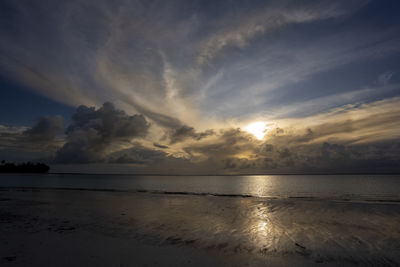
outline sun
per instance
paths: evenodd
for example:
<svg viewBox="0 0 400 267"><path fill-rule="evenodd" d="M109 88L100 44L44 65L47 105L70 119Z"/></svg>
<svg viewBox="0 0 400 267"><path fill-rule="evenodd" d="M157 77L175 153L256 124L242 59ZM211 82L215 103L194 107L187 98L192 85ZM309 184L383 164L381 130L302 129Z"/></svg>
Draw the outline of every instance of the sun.
<svg viewBox="0 0 400 267"><path fill-rule="evenodd" d="M267 127L267 123L265 122L257 121L259 122L254 122L246 126L245 129L248 132L254 135L257 139L262 140L265 135L266 130L270 127Z"/></svg>

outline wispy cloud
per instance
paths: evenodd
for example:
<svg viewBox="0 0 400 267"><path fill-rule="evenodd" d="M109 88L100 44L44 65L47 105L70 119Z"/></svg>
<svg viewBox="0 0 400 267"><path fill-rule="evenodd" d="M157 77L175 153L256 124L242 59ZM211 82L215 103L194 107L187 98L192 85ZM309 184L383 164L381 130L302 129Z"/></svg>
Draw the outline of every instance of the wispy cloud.
<svg viewBox="0 0 400 267"><path fill-rule="evenodd" d="M205 168L225 172L253 169L264 170L290 168L298 171L313 162L317 166L328 168L335 157L355 162L357 155L370 149L376 151L370 158L382 157L384 148L390 151L390 162L397 157L398 106L400 90L398 75L400 66L396 61L400 53L399 25L395 19L386 19L390 14L373 9L374 5L386 5L376 1L303 1L245 2L219 1L211 6L191 1L158 1L147 3L139 1L41 1L36 3L6 0L7 12L2 12L0 31L0 72L4 75L50 99L76 107L83 105L74 115L65 137L61 137L62 120L55 117L44 117L34 127L20 128L0 127L0 149L28 148L40 153L40 147L31 145L42 138L52 140L50 150L59 162L97 162L132 163L144 168L149 164L158 164L159 168L175 168L179 164L198 170ZM245 124L258 120L267 121L271 126L265 140L258 140L243 130ZM367 162L361 157L360 166Z"/></svg>
<svg viewBox="0 0 400 267"><path fill-rule="evenodd" d="M276 38L276 33L284 30L287 26L315 22L352 14L364 6L369 1L354 1L310 3L299 4L293 1L259 5L238 11L228 4L219 17L207 18L207 10L196 4L186 4L180 1L147 6L138 1L126 2L118 1L111 5L106 2L61 2L60 3L42 2L34 5L10 3L17 15L9 20L20 34L14 35L6 28L2 28L2 35L7 37L0 42L2 61L1 67L42 94L55 100L75 106L82 104L99 106L104 102L110 100L130 112L140 112L159 123L169 124L173 121L170 117L188 124L207 124L202 121L202 113L209 112L208 106L213 105L218 113L226 117L232 111L227 102L232 106L243 106L240 112L246 112L246 105L242 100L260 99L259 94L278 88L289 82L295 82L315 72L330 68L338 64L326 59L347 62L352 58L341 59L337 56L345 51L346 46L333 53L331 49L338 44L328 45L332 41L318 42L308 49L300 48L271 47L269 43ZM291 66L276 64L276 57L270 55L283 55L295 63ZM254 49L254 44L264 44L267 49ZM184 7L187 11L184 16L179 10ZM243 96L243 85L247 95ZM224 80L219 79L223 72ZM265 65L269 70L264 73ZM229 89L229 96L224 92ZM237 53L245 55L237 57Z"/></svg>

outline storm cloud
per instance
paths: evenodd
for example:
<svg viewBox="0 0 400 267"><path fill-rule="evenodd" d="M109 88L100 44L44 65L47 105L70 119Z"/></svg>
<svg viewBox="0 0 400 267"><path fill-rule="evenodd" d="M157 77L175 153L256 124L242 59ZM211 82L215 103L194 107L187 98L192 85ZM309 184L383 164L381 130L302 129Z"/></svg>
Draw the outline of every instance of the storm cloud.
<svg viewBox="0 0 400 267"><path fill-rule="evenodd" d="M56 136L62 134L64 131L64 119L60 116L55 116L51 117L46 115L45 117L41 117L38 121L33 127L28 129L22 133L22 137L28 142L36 143L35 142L41 143L46 142L50 142L56 138Z"/></svg>
<svg viewBox="0 0 400 267"><path fill-rule="evenodd" d="M72 117L72 122L66 131L66 142L62 148L57 152L55 162L62 163L79 163L102 162L111 146L118 143L129 142L135 138L142 138L146 136L150 125L143 115L128 115L122 110L116 109L112 103L106 102L101 108L97 109L93 107L79 106Z"/></svg>
<svg viewBox="0 0 400 267"><path fill-rule="evenodd" d="M362 105L346 106L307 119L314 122L301 125L305 118L292 120L285 125L272 127L268 129L265 137L261 141L248 132L239 128L225 129L218 131L211 139L203 140L188 145L183 149L193 159L206 163L210 166L217 166L221 172L230 173L315 173L322 172L335 173L385 172L396 172L400 170L397 163L400 159L400 128L399 122L400 107L397 99L380 101Z"/></svg>
<svg viewBox="0 0 400 267"><path fill-rule="evenodd" d="M164 139L170 139L170 144L174 144L180 142L181 142L189 138L196 140L200 140L204 138L215 134L214 130L210 129L203 132L197 132L193 127L189 127L189 126L184 125L180 127L169 131L169 136L165 136Z"/></svg>
<svg viewBox="0 0 400 267"><path fill-rule="evenodd" d="M9 160L21 161L22 160L33 160L50 161L54 155L54 153L64 144L64 119L60 116L43 116L37 120L37 122L31 127L20 127L0 126L0 157Z"/></svg>

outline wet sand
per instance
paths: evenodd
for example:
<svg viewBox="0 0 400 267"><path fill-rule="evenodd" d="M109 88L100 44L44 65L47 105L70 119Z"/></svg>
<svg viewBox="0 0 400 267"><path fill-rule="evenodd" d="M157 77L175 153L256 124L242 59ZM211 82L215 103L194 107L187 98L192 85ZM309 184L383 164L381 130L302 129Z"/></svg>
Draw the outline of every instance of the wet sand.
<svg viewBox="0 0 400 267"><path fill-rule="evenodd" d="M233 196L212 196L168 194L158 194L146 192L129 192L47 189L1 188L0 193L0 266L247 266L400 266L400 203L395 201L356 202L347 200L289 198L275 199Z"/></svg>

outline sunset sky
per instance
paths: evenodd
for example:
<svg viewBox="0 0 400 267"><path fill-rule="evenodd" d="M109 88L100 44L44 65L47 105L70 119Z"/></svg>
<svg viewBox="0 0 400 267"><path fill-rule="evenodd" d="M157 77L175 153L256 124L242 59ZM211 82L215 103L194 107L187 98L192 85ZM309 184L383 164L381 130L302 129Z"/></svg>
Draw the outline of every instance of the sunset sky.
<svg viewBox="0 0 400 267"><path fill-rule="evenodd" d="M277 1L121 1L54 1L2 0L0 6L0 157L8 161L43 161L50 164L53 172L82 172L176 174L343 173L400 172L400 2L396 0L294 1L283 0Z"/></svg>

